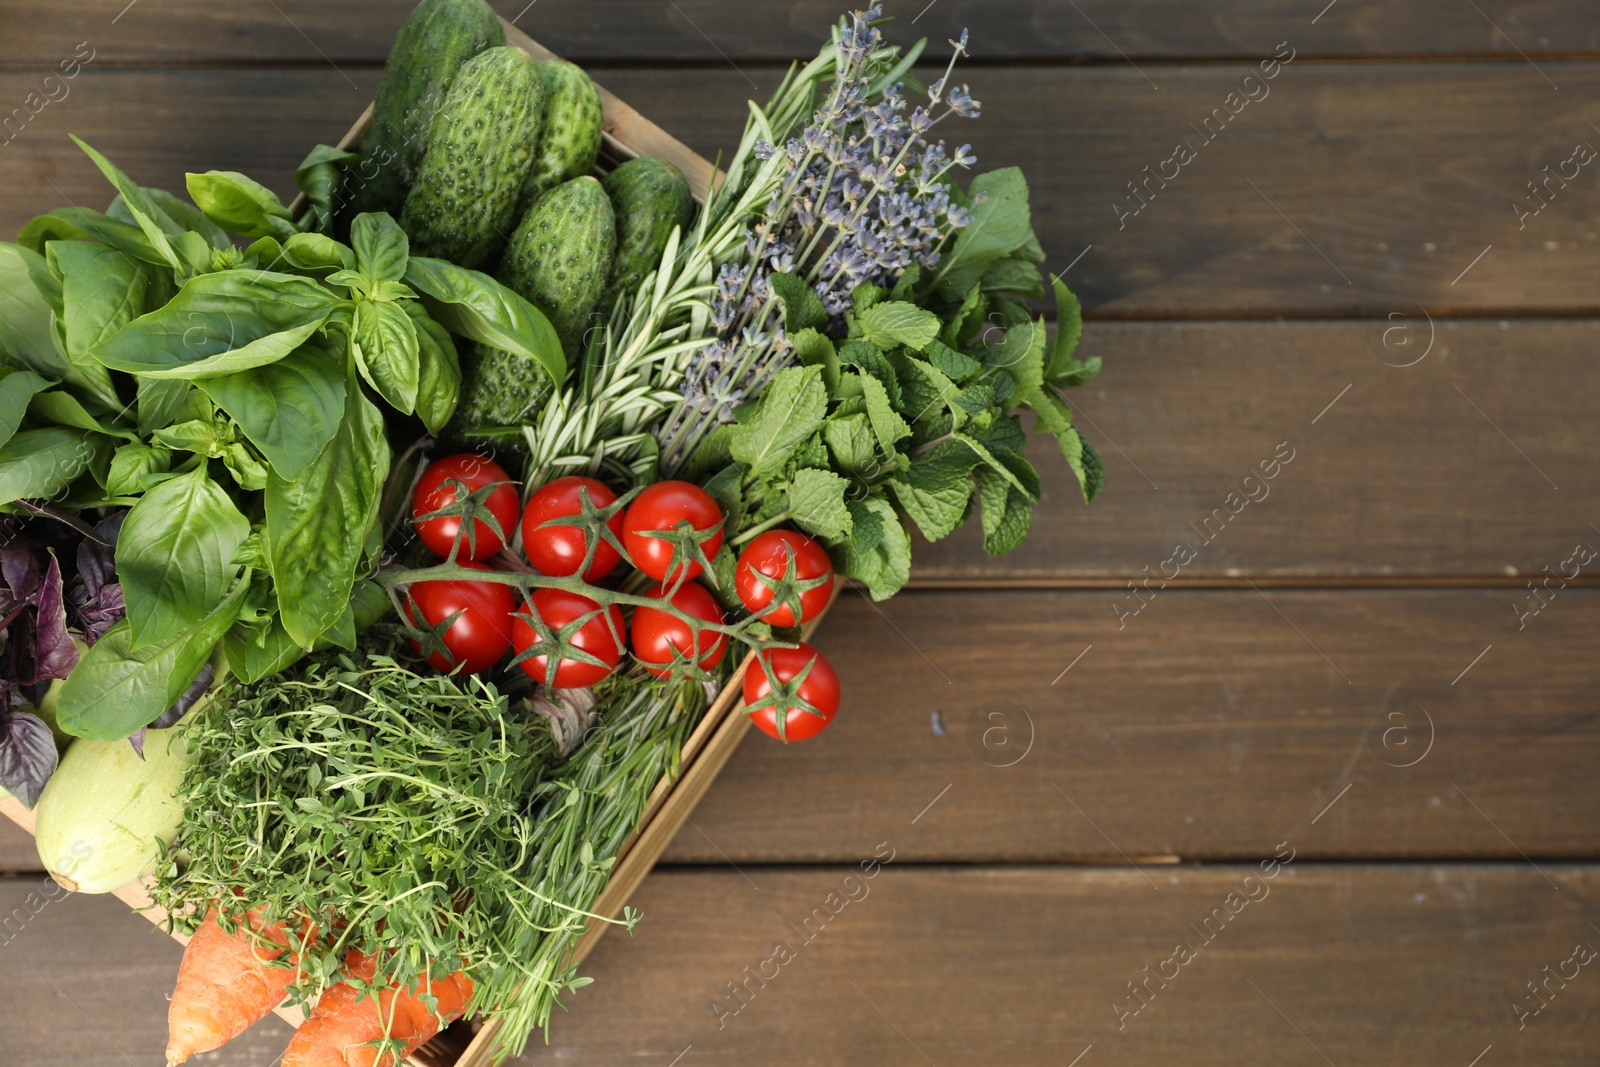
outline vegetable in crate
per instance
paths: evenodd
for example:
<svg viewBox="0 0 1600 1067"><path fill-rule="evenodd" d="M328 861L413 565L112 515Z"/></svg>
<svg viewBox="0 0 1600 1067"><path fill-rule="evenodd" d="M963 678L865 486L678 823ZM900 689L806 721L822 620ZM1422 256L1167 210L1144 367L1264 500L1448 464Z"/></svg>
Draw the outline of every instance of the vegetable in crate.
<svg viewBox="0 0 1600 1067"><path fill-rule="evenodd" d="M544 192L574 178L589 175L595 166L602 140L603 110L597 87L582 68L567 61L553 58L541 61L538 66L544 90L542 120L535 158L524 182L523 209L527 210Z"/></svg>
<svg viewBox="0 0 1600 1067"><path fill-rule="evenodd" d="M543 87L535 61L520 48L505 46L486 49L462 66L432 122L429 138L400 219L416 254L445 259L469 269L488 265L500 251L513 225L540 128Z"/></svg>
<svg viewBox="0 0 1600 1067"><path fill-rule="evenodd" d="M426 148L434 114L440 109L450 86L463 64L487 48L505 45L504 27L486 0L422 0L410 14L395 38L380 82L370 124L362 139L359 158L344 172L345 229L356 214L381 211L398 216Z"/></svg>
<svg viewBox="0 0 1600 1067"><path fill-rule="evenodd" d="M626 161L604 178L602 184L612 203L616 220L616 251L608 284L610 293L633 289L659 267L663 252L674 228L687 229L693 214L694 204L687 182L678 168L663 160L644 157Z"/></svg>
<svg viewBox="0 0 1600 1067"><path fill-rule="evenodd" d="M541 196L526 213L509 242L498 278L546 314L560 337L569 360L576 358L609 276L616 242L616 224L611 202L599 181L586 175L563 183Z"/></svg>

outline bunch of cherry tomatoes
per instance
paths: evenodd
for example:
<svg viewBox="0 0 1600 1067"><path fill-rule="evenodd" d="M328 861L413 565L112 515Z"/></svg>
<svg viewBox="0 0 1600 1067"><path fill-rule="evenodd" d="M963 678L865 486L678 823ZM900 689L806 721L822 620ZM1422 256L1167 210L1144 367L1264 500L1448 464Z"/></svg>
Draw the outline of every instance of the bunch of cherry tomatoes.
<svg viewBox="0 0 1600 1067"><path fill-rule="evenodd" d="M595 478L560 476L531 493L524 508L507 471L492 460L472 453L439 458L424 470L413 493L413 519L422 542L436 555L470 569L486 570L521 528L523 556L534 571L554 578L581 575L584 583L597 586L625 573L624 560L656 583L647 595L705 623L722 625L727 617L715 596L696 579L721 547L723 514L712 497L693 483L666 480L646 487L603 522L611 536L597 535L595 518L620 499L612 489ZM621 610L565 589L537 588L518 607L513 586L491 581L430 580L409 586L411 622L440 632L440 644L427 661L442 671L479 674L493 669L514 649L519 666L537 682L556 688L585 688L609 676L622 661L624 635L634 659L647 671L665 678L691 663L708 672L724 660L729 642L727 634L695 627L679 615L646 606L635 607L628 627ZM796 531L773 529L754 536L737 556L734 590L745 611L777 628L794 627L811 620L827 606L833 590L833 567L823 546ZM804 740L821 732L836 716L841 684L827 660L807 643L794 648L765 648L744 679L742 696L757 728L784 741ZM477 495L499 531L479 517L463 536L461 515L439 514L471 496Z"/></svg>

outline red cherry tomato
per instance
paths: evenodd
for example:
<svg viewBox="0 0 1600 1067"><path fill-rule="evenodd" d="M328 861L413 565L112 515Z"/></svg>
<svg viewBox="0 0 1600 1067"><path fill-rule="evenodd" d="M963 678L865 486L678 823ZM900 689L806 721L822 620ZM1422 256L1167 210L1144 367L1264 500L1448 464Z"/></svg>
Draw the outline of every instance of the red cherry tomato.
<svg viewBox="0 0 1600 1067"><path fill-rule="evenodd" d="M646 670L661 677L669 676L675 659L695 657L702 670L710 670L723 660L729 641L726 634L701 630L697 644L691 625L671 614L651 607L638 607L634 613L631 636L632 648L635 656ZM698 583L685 582L670 601L679 610L699 619L720 624L725 616L713 595ZM651 596L664 599L667 589L659 586Z"/></svg>
<svg viewBox="0 0 1600 1067"><path fill-rule="evenodd" d="M824 548L809 536L788 530L771 530L758 535L741 552L736 565L735 590L744 608L775 626L784 627L793 626L816 617L830 601L834 585L832 564ZM780 580L787 573L791 552L794 560L795 578L801 582L827 577L825 582L800 594L801 617L796 620L791 604L781 603L762 615L772 602L777 591L761 579Z"/></svg>
<svg viewBox="0 0 1600 1067"><path fill-rule="evenodd" d="M567 525L542 526L549 520L579 515L582 511L580 493L586 491L592 506L598 510L616 502L617 494L596 479L577 476L565 476L554 480L537 490L531 497L523 514L522 527L524 551L530 564L543 574L551 576L571 576L579 571L588 550L588 538L583 528ZM592 584L607 576L620 561L621 555L602 538L583 580ZM624 513L618 512L605 524L620 541L623 535Z"/></svg>
<svg viewBox="0 0 1600 1067"><path fill-rule="evenodd" d="M839 679L827 660L809 644L801 643L796 649L774 648L762 653L781 685L787 686L811 663L811 669L789 700L780 699L776 707L765 707L750 713L756 727L770 736L791 742L805 740L821 732L833 719L839 706L841 691ZM772 689L766 673L758 662L751 665L744 675L743 694L747 707L766 698ZM816 708L820 716L810 713L792 701L794 696ZM781 734L779 725L780 713L783 724Z"/></svg>
<svg viewBox="0 0 1600 1067"><path fill-rule="evenodd" d="M415 625L435 626L452 616L456 618L443 635L444 650L435 650L428 658L428 663L447 673L458 668L458 673L481 673L495 666L510 648L512 639L511 614L514 609L514 597L510 587L500 583L437 580L420 582L410 586L409 593L416 610L407 604L407 614ZM462 566L478 570L491 570L481 563L462 561ZM421 644L413 639L412 649L420 654Z"/></svg>
<svg viewBox="0 0 1600 1067"><path fill-rule="evenodd" d="M724 516L711 496L691 483L679 481L662 481L645 488L632 502L627 511L624 529L624 545L634 565L648 576L661 582L676 583L683 566L672 571L673 541L647 535L652 532L673 530L686 519L696 531L706 531L718 526ZM723 532L719 529L700 544L707 560L715 555L723 542ZM687 565L687 578L693 579L703 571L702 565L695 560Z"/></svg>
<svg viewBox="0 0 1600 1067"><path fill-rule="evenodd" d="M606 614L597 614L568 638L568 644L601 660L604 666L566 657L559 659L551 684L557 688L584 688L595 684L610 674L620 660L621 650L617 635L625 634L623 617L619 609L614 605L608 610L612 625L608 626ZM600 609L597 603L576 593L549 588L534 590L530 609L553 631L558 632L563 626ZM512 616L511 643L519 654L539 641L538 632L523 618ZM521 661L520 665L525 672L541 683L547 683L547 654L540 654Z"/></svg>
<svg viewBox="0 0 1600 1067"><path fill-rule="evenodd" d="M430 464L419 479L413 495L413 519L431 513L465 498L473 492L492 483L502 483L488 495L485 505L508 540L516 528L519 503L518 493L505 469L492 460L479 455L463 453L444 457ZM425 545L437 556L447 559L462 524L458 516L443 516L417 523L419 534ZM485 560L498 552L506 543L480 518L475 524L474 537L462 537L457 561Z"/></svg>

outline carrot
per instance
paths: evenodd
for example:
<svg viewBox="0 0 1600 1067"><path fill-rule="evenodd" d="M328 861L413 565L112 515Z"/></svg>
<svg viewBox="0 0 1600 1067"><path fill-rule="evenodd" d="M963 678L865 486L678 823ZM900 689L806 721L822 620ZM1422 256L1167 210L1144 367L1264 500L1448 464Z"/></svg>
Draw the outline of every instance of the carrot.
<svg viewBox="0 0 1600 1067"><path fill-rule="evenodd" d="M217 909L213 907L186 947L169 1007L169 1038L167 1052L169 1067L182 1063L196 1053L214 1050L248 1029L284 1000L288 987L299 973L296 967L273 967L267 965L289 951L289 938L283 923L260 925L261 908L247 914L246 925L230 936L217 922ZM267 942L265 946L250 934L251 930ZM309 923L304 935L312 936Z"/></svg>
<svg viewBox="0 0 1600 1067"><path fill-rule="evenodd" d="M310 1019L295 1034L282 1060L282 1067L395 1067L398 1059L390 1052L381 1052L373 1043L386 1037L403 1042L402 1060L462 1013L473 989L473 981L462 971L440 980L419 984L415 990L388 988L373 995L348 982L336 983L323 993ZM352 977L368 983L375 973L374 958L353 951L347 959L346 970ZM418 994L436 997L437 1014L431 1013Z"/></svg>

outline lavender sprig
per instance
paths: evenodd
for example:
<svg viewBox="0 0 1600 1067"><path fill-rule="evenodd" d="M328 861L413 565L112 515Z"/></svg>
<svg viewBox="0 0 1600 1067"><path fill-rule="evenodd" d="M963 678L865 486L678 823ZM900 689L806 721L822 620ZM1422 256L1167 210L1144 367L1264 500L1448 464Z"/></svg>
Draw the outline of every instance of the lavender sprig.
<svg viewBox="0 0 1600 1067"><path fill-rule="evenodd" d="M967 144L950 154L943 141L931 141L929 132L946 117L977 118L980 108L965 85L945 90L956 60L967 53L968 32L954 42L949 68L930 88L928 105L909 108L899 76L906 66L875 24L882 16L882 4L855 13L834 30L837 74L807 126L782 144L757 143L755 157L780 166L781 178L759 218L745 232L743 245L719 263L710 321L717 334L688 361L680 387L683 399L657 431L663 472L671 473L687 460L716 426L732 421L734 408L758 394L792 359L792 345L783 327L783 309L770 284L773 273L797 274L814 290L829 318L828 334L842 336L853 293L861 285L892 287L910 268L932 269L949 237L971 219L952 199L947 174L956 166L968 167L976 160Z"/></svg>

